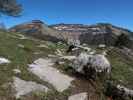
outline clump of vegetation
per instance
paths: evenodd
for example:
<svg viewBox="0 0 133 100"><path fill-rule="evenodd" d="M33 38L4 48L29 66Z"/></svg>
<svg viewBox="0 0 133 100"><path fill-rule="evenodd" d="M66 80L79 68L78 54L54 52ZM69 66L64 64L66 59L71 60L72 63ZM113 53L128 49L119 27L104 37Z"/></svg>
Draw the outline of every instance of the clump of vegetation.
<svg viewBox="0 0 133 100"><path fill-rule="evenodd" d="M118 38L116 42L115 46L121 47L124 46L128 47L132 44L130 44L131 42L128 35L124 34L121 34Z"/></svg>
<svg viewBox="0 0 133 100"><path fill-rule="evenodd" d="M111 49L108 53L108 58L112 66L112 71L111 76L113 81L118 83L119 85L119 83L129 87L132 87L133 81L133 74L132 76L133 72L133 64L132 60L128 60L120 51L119 53L119 50L115 48Z"/></svg>

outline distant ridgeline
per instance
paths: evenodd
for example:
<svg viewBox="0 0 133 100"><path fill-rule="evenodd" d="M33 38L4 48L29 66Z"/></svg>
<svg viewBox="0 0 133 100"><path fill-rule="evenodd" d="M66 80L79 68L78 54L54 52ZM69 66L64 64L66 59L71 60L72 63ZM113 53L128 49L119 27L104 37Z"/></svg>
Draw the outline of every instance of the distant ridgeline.
<svg viewBox="0 0 133 100"><path fill-rule="evenodd" d="M59 32L48 27L46 24L39 20L33 20L30 22L23 23L19 25L17 25L9 29L9 31L13 32L17 32L24 33L27 35L37 37L35 38L39 38L44 40L53 41L51 42L63 41L63 37L61 33L62 32Z"/></svg>
<svg viewBox="0 0 133 100"><path fill-rule="evenodd" d="M15 32L19 32L24 33L27 35L35 36L35 37L50 41L56 42L61 41L67 42L70 40L76 41L80 41L81 45L83 43L94 45L105 44L109 46L125 46L132 47L133 43L133 32L130 31L126 29L114 26L110 24L106 24L100 23L95 25L91 25L75 24L61 24L51 25L49 26L42 22L43 21L37 20L32 20L31 22L25 23L19 25L13 26L15 27L10 28L10 31Z"/></svg>

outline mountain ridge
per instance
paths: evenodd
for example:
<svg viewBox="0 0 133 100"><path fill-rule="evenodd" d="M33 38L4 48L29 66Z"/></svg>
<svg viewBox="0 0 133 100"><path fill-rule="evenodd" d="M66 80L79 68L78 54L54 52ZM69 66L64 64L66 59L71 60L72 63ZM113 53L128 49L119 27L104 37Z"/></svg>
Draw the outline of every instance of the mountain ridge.
<svg viewBox="0 0 133 100"><path fill-rule="evenodd" d="M67 42L72 40L74 41L79 40L81 44L83 43L96 45L103 44L107 45L112 46L116 45L116 43L118 40L119 36L123 35L122 34L126 35L129 39L129 41L133 40L133 32L127 29L115 26L111 24L105 23L100 23L93 25L75 24L64 24L64 23L52 25L47 25L43 22L39 20L32 20L31 22L17 25L9 29L9 30L13 32L17 32L26 33L24 34L29 35L44 39L45 40L56 42L63 41L63 42Z"/></svg>

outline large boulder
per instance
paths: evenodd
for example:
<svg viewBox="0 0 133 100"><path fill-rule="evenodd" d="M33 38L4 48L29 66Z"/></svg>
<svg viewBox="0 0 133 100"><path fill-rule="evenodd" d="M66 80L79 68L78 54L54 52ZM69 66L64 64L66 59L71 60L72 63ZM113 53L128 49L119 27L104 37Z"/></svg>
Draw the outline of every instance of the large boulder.
<svg viewBox="0 0 133 100"><path fill-rule="evenodd" d="M84 74L86 74L90 75L87 73L91 72L100 73L104 72L105 73L110 74L111 72L111 67L110 63L106 57L104 55L100 54L91 55L84 52L85 53L82 53L77 57L72 65L73 68L76 72ZM95 73L91 73L93 74ZM87 71L88 69L88 72Z"/></svg>

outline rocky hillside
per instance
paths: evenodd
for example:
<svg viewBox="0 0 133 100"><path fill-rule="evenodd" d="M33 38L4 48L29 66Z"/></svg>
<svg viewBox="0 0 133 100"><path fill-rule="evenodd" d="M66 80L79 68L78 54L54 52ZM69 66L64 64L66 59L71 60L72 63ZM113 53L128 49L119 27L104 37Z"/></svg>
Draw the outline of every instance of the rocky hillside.
<svg viewBox="0 0 133 100"><path fill-rule="evenodd" d="M54 42L46 41L26 36L20 33L12 32L8 32L0 30L0 100L60 100L109 100L132 100L133 96L132 92L133 86L133 52L131 49L124 47L125 48L110 47L102 46L80 45L69 52L65 52L68 50L69 46L62 42Z"/></svg>

